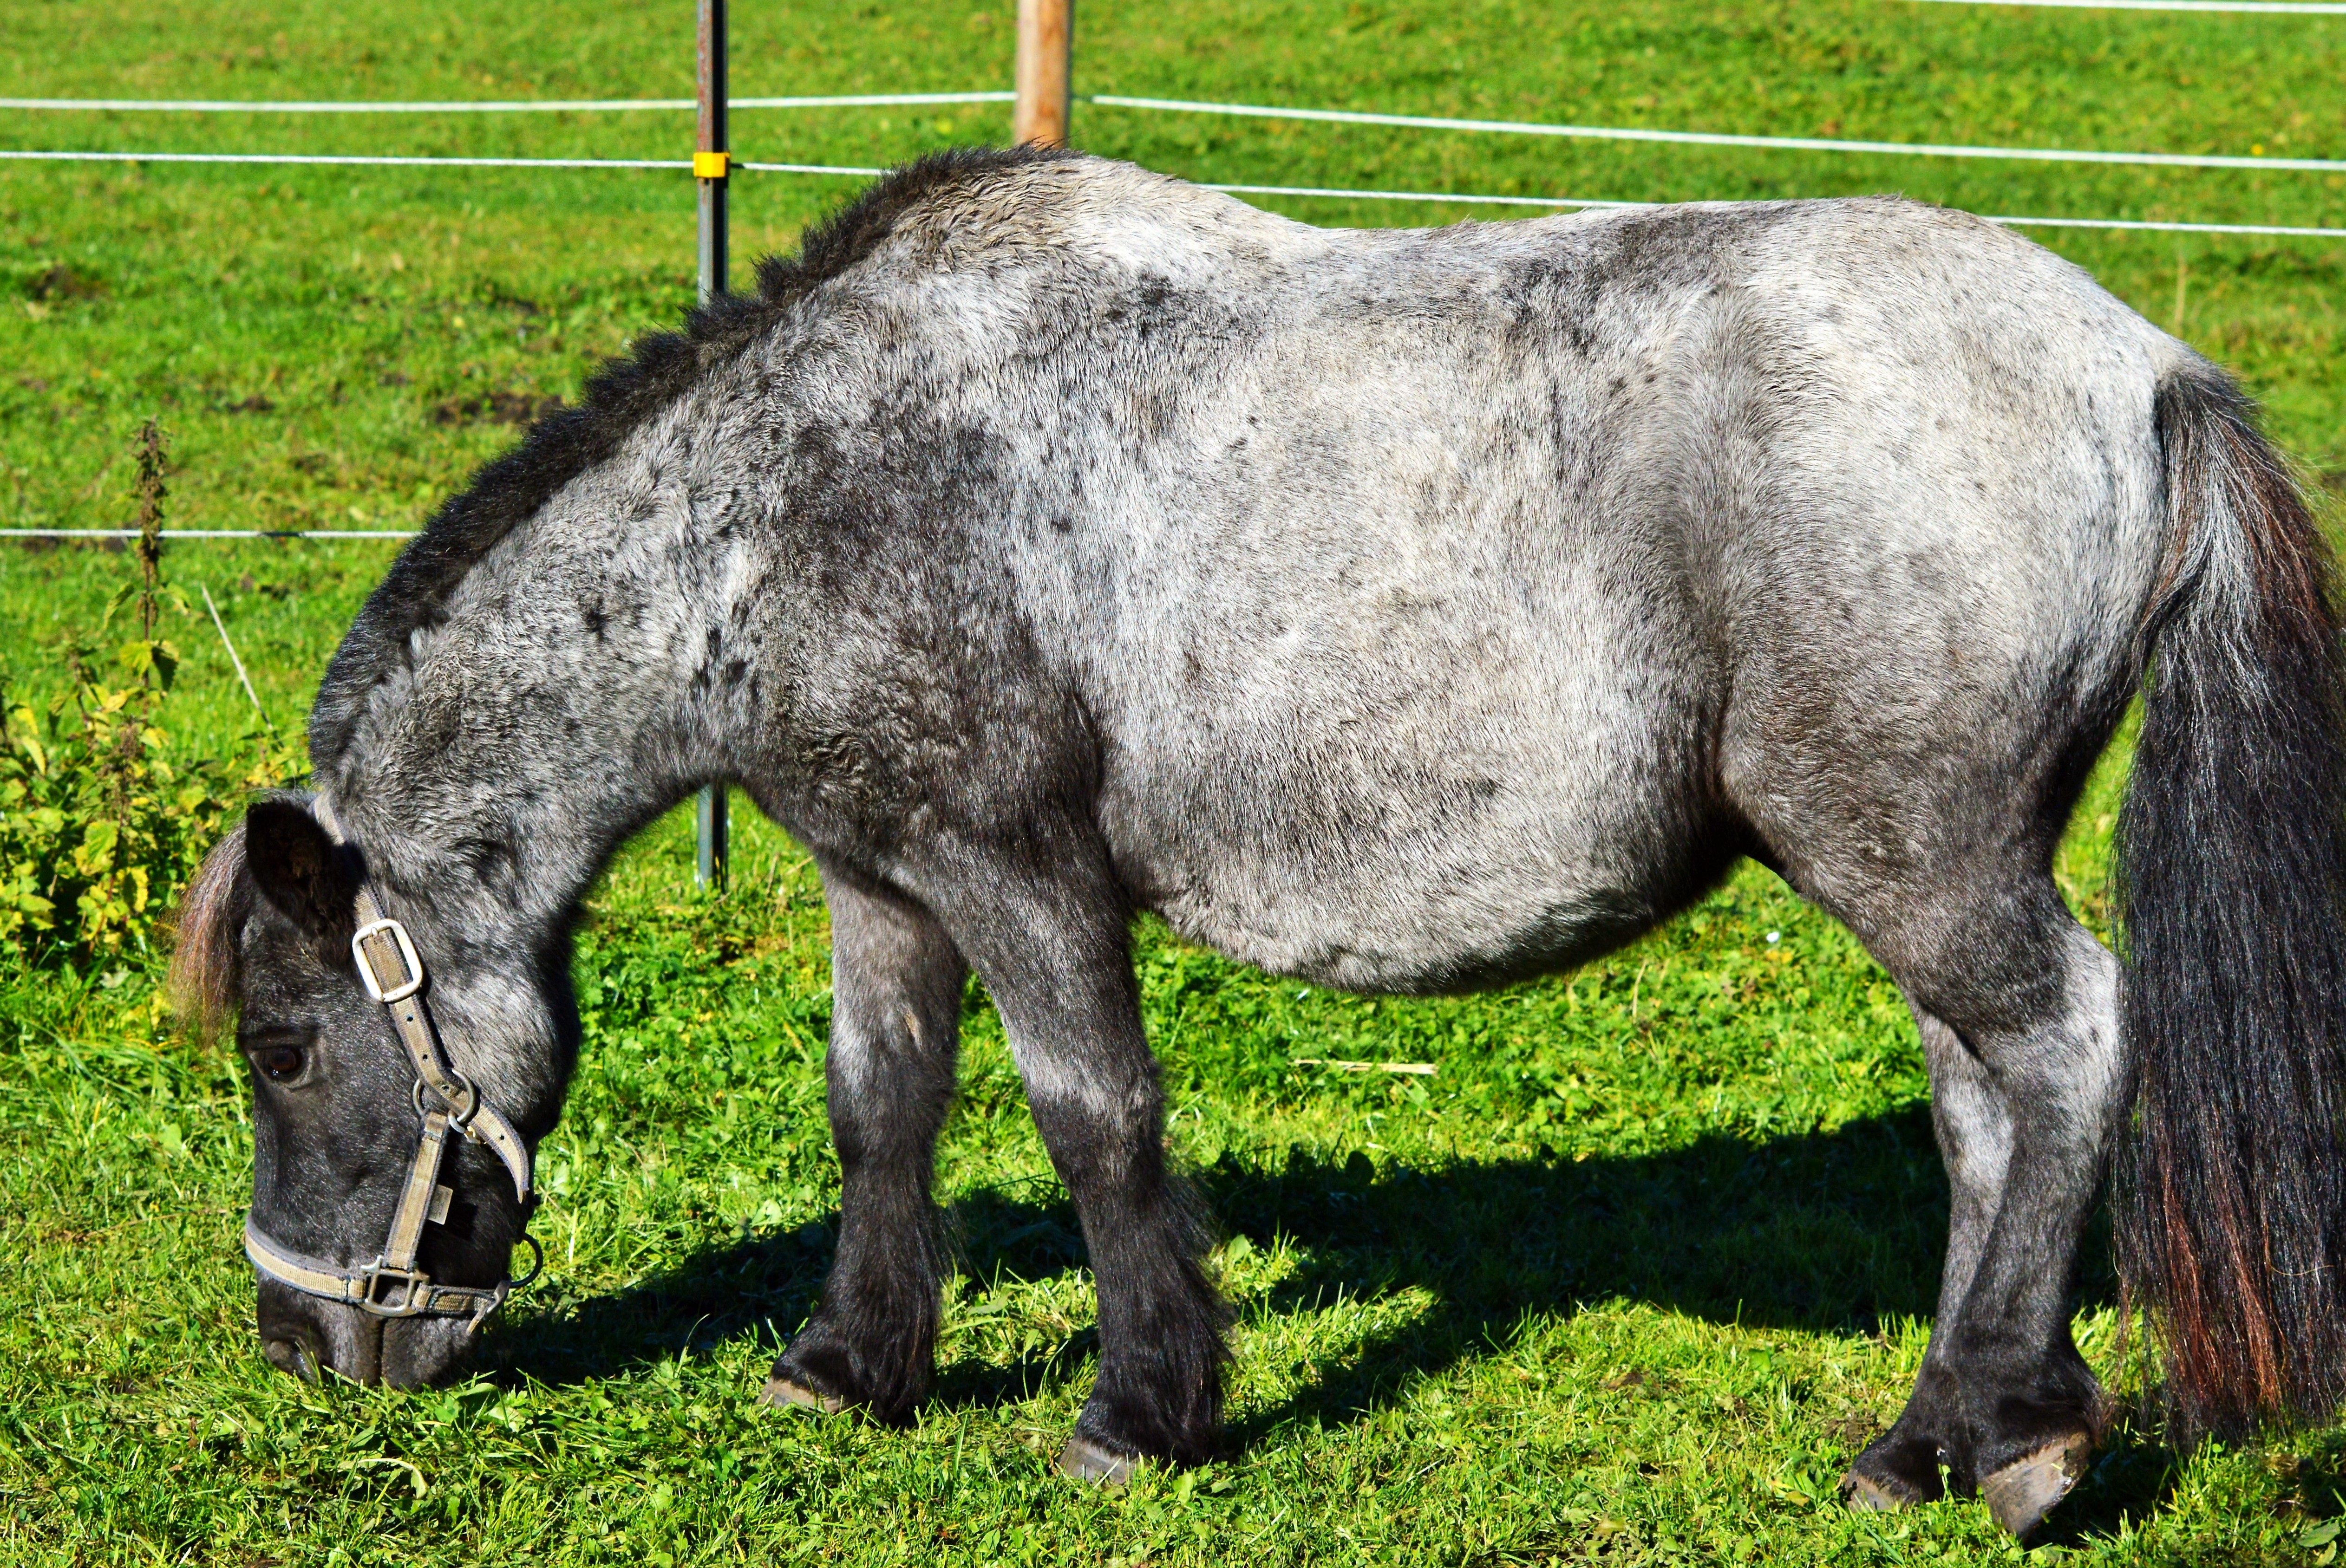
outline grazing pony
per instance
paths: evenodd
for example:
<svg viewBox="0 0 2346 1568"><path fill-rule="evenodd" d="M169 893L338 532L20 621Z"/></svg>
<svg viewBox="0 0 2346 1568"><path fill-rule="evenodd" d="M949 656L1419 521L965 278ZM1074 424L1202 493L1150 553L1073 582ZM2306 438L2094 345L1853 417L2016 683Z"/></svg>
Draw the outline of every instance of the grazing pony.
<svg viewBox="0 0 2346 1568"><path fill-rule="evenodd" d="M2080 1232L2116 1157L2123 1278L2156 1327L2185 1433L2327 1415L2344 1385L2346 783L2338 626L2316 524L2230 380L2049 253L1975 218L1893 199L1684 206L1418 230L1323 231L1120 162L1026 150L944 154L899 169L678 334L649 337L445 505L371 596L326 673L309 727L315 794L261 800L210 858L185 909L178 982L200 1020L231 1016L253 1074L260 1333L280 1365L411 1385L447 1373L501 1297L531 1199L528 1150L555 1125L577 1049L567 942L585 890L624 840L703 785L738 785L819 862L835 940L828 1105L843 1179L838 1248L817 1309L775 1363L765 1399L905 1420L930 1388L942 1268L932 1179L968 972L988 987L1098 1278L1100 1368L1061 1465L1094 1479L1214 1451L1225 1348L1197 1224L1164 1156L1161 1095L1128 958L1137 911L1249 964L1336 988L1421 993L1490 985L1580 964L1684 908L1748 855L1847 924L1903 990L1926 1050L1953 1217L1934 1329L1909 1405L1847 1474L1851 1502L1882 1508L1973 1489L2024 1533L2074 1483L2109 1410L2067 1328ZM2070 917L2048 866L2082 783L2137 690L2146 710L2121 834L2125 962Z"/></svg>

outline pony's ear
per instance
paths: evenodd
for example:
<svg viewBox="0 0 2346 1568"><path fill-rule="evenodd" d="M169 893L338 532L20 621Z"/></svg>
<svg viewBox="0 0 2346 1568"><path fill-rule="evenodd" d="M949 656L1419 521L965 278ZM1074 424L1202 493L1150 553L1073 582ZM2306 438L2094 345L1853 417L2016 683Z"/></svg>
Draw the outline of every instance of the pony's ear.
<svg viewBox="0 0 2346 1568"><path fill-rule="evenodd" d="M173 919L174 949L168 988L177 1011L199 1040L209 1040L230 1021L237 1004L241 981L238 938L250 910L251 889L246 873L244 831L240 824L210 850L186 892Z"/></svg>
<svg viewBox="0 0 2346 1568"><path fill-rule="evenodd" d="M254 883L267 901L330 952L346 943L354 927L356 887L342 852L307 809L288 800L263 800L249 808L244 829L246 860Z"/></svg>

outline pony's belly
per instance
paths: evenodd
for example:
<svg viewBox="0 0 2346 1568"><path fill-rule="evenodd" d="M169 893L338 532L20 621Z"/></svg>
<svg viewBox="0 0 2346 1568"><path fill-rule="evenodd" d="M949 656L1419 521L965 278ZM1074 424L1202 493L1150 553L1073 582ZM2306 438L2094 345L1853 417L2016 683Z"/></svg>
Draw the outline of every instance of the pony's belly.
<svg viewBox="0 0 2346 1568"><path fill-rule="evenodd" d="M1270 972L1349 991L1406 993L1473 990L1569 967L1630 940L1660 914L1658 853L1594 853L1596 844L1557 837L1540 846L1510 834L1504 843L1444 842L1434 854L1423 844L1409 846L1416 853L1353 854L1341 865L1265 856L1232 846L1225 858L1185 854L1176 874L1134 877L1146 902L1183 937Z"/></svg>
<svg viewBox="0 0 2346 1568"><path fill-rule="evenodd" d="M1105 734L1099 817L1125 884L1185 936L1271 972L1357 991L1420 992L1473 988L1571 965L1646 927L1686 855L1695 760L1686 741L1699 696L1677 621L1627 594L1565 533L1542 550L1468 518L1418 523L1432 565L1395 545L1385 560L1357 541L1352 574L1392 591L1348 587L1345 573L1290 564L1295 590L1268 608L1259 582L1208 575L1163 621L1144 623L1117 661L1095 658L1089 708Z"/></svg>
<svg viewBox="0 0 2346 1568"><path fill-rule="evenodd" d="M1291 737L1285 748L1158 727L1145 743L1112 748L1098 809L1125 886L1187 938L1270 972L1354 991L1415 993L1472 989L1570 966L1633 937L1672 907L1688 860L1694 806L1689 769L1657 740L1663 727L1611 695L1526 686L1508 700L1424 702L1426 711L1371 722L1327 720L1332 704L1300 704L1252 726L1247 736Z"/></svg>

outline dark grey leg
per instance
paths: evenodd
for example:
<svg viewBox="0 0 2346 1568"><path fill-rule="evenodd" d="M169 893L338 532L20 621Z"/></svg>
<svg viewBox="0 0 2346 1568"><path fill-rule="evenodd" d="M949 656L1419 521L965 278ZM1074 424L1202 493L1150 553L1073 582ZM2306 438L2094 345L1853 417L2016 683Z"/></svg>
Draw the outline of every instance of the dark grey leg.
<svg viewBox="0 0 2346 1568"><path fill-rule="evenodd" d="M1933 1125L1950 1186L1950 1228L1935 1322L1949 1325L1956 1320L2000 1206L2010 1155L2013 1125L2002 1096L1985 1065L1946 1023L1912 1002L1930 1071ZM1908 1419L1873 1446L1846 1479L1845 1489L1855 1506L1883 1510L1941 1496L1939 1439L1930 1421L1953 1373L1943 1362L1947 1337L1935 1335L1917 1383L1943 1390L1938 1399L1915 1398Z"/></svg>
<svg viewBox="0 0 2346 1568"><path fill-rule="evenodd" d="M775 1363L762 1400L831 1410L855 1404L892 1423L908 1420L932 1381L944 1255L933 1193L933 1149L954 1091L958 1023L967 968L958 950L925 910L896 894L826 866L823 878L833 932L833 1013L826 1065L830 1117L842 1176L841 1231L835 1257L814 1316Z"/></svg>
<svg viewBox="0 0 2346 1568"><path fill-rule="evenodd" d="M2075 1347L2068 1322L2077 1250L2122 1111L2126 1080L2116 1020L2116 961L2068 917L2048 883L1999 901L1993 922L1937 919L1927 949L1887 942L1885 957L1914 999L1933 1064L1935 1115L1953 1195L1953 1226L1938 1321L1913 1395L1895 1428L1860 1456L1846 1481L1853 1502L1881 1507L1939 1495L1941 1464L1957 1491L1980 1490L2001 1524L2019 1534L2033 1529L2074 1481L2106 1420L2106 1399Z"/></svg>
<svg viewBox="0 0 2346 1568"><path fill-rule="evenodd" d="M1007 875L987 880L986 909L954 928L993 994L1025 1084L1035 1122L1079 1216L1098 1291L1100 1361L1097 1380L1061 1461L1064 1471L1087 1479L1117 1481L1138 1458L1195 1462L1211 1454L1219 1425L1224 1313L1198 1263L1204 1239L1181 1184L1166 1167L1158 1068L1144 1037L1127 939L1127 913L1103 874L1082 885L1020 886Z"/></svg>

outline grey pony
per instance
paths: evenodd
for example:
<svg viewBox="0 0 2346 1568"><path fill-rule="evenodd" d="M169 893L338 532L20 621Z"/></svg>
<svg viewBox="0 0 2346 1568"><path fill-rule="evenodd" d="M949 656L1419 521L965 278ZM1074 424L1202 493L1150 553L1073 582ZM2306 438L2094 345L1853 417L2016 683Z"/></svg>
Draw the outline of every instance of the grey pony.
<svg viewBox="0 0 2346 1568"><path fill-rule="evenodd" d="M314 778L349 842L330 840L298 798L262 801L213 858L189 902L181 977L199 1010L231 1011L256 1070L256 1224L303 1253L356 1268L382 1232L414 1139L409 1071L346 952L358 879L413 933L449 1058L534 1144L555 1124L576 1049L566 936L591 881L626 838L706 783L738 784L819 861L835 933L829 1106L844 1182L839 1250L818 1308L776 1364L767 1399L907 1420L929 1389L940 1279L932 1150L953 1091L960 999L973 970L993 994L1051 1157L1073 1195L1100 1289L1100 1369L1062 1463L1093 1478L1213 1453L1224 1350L1195 1215L1163 1156L1161 1098L1129 968L1128 923L1142 910L1237 960L1328 986L1414 994L1484 986L1576 965L1652 927L1753 856L1856 932L1908 997L1927 1054L1953 1214L1934 1333L1906 1413L1850 1471L1851 1502L1882 1508L1978 1488L2008 1529L2031 1530L2073 1482L2110 1413L2066 1327L2079 1239L2135 1092L2116 960L2067 911L2048 874L2052 846L2169 623L2257 681L2274 570L2320 579L2319 546L2289 491L2223 483L2270 457L2222 374L2053 255L1978 219L1897 199L1694 205L1415 230L1320 230L1124 163L1032 151L954 153L901 169L680 334L654 338L451 502L377 590L331 666L310 724ZM470 1321L380 1319L263 1280L259 1321L274 1359L406 1385L444 1375L471 1343ZM526 1219L494 1158L467 1144L451 1157L456 1219L426 1237L423 1265L450 1281L496 1280Z"/></svg>

